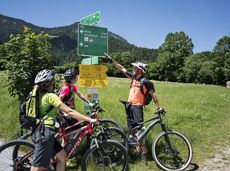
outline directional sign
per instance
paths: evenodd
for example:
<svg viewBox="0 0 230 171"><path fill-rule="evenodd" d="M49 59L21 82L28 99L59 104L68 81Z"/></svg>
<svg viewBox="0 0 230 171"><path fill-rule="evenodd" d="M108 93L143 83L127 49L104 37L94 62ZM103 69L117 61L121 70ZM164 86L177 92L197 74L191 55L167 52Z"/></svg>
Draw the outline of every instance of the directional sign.
<svg viewBox="0 0 230 171"><path fill-rule="evenodd" d="M107 77L106 73L108 69L105 65L79 65L79 73L78 86L81 87L103 87L107 86L107 80L106 82Z"/></svg>
<svg viewBox="0 0 230 171"><path fill-rule="evenodd" d="M103 56L105 55L103 54L108 52L108 29L106 28L99 27L80 24L78 26L78 42L77 47L78 51L78 55L83 56Z"/></svg>
<svg viewBox="0 0 230 171"><path fill-rule="evenodd" d="M100 11L98 11L94 13L81 19L80 20L81 25L82 24L91 25L96 24L100 21L101 15Z"/></svg>
<svg viewBox="0 0 230 171"><path fill-rule="evenodd" d="M99 63L98 60L98 56L93 56L95 57L84 58L81 63L82 64L98 64Z"/></svg>
<svg viewBox="0 0 230 171"><path fill-rule="evenodd" d="M105 80L99 80L85 79L79 79L78 82L78 86L81 87L99 87L97 88L106 87L107 85L107 81Z"/></svg>
<svg viewBox="0 0 230 171"><path fill-rule="evenodd" d="M105 73L109 70L108 69L106 65L84 65L80 64L79 67L80 74L83 73L92 73L90 72L96 73L94 72L99 73Z"/></svg>

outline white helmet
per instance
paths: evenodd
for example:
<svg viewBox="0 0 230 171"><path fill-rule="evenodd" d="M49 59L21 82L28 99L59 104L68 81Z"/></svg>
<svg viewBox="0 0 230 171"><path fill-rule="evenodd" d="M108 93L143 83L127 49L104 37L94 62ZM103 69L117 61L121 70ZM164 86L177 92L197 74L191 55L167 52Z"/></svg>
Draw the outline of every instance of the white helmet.
<svg viewBox="0 0 230 171"><path fill-rule="evenodd" d="M131 63L132 65L142 70L144 74L145 72L146 74L147 69L147 66L149 65L139 62L134 62L136 63Z"/></svg>
<svg viewBox="0 0 230 171"><path fill-rule="evenodd" d="M34 83L41 87L46 87L50 86L53 79L54 79L55 73L53 70L49 70L45 69L41 71L36 75L36 77Z"/></svg>

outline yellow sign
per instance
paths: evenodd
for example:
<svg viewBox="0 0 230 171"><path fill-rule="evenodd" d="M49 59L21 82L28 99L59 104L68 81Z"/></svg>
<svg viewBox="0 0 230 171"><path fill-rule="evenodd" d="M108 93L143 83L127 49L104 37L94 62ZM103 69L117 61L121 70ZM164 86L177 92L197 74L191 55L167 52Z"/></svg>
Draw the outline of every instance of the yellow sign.
<svg viewBox="0 0 230 171"><path fill-rule="evenodd" d="M107 86L107 82L106 80L107 76L106 73L108 70L108 68L104 65L84 65L80 64L79 67L79 76L78 83L79 87L103 87Z"/></svg>
<svg viewBox="0 0 230 171"><path fill-rule="evenodd" d="M88 65L80 64L79 67L80 74L83 73L96 73L94 72L99 73L106 73L108 70L107 66L103 65Z"/></svg>
<svg viewBox="0 0 230 171"><path fill-rule="evenodd" d="M93 79L97 80L97 79L101 80L105 80L107 77L108 76L104 73L81 73L80 75L79 73L79 78L82 79Z"/></svg>
<svg viewBox="0 0 230 171"><path fill-rule="evenodd" d="M78 82L78 86L81 87L106 87L107 85L107 81L105 80L100 80L86 79L79 79Z"/></svg>

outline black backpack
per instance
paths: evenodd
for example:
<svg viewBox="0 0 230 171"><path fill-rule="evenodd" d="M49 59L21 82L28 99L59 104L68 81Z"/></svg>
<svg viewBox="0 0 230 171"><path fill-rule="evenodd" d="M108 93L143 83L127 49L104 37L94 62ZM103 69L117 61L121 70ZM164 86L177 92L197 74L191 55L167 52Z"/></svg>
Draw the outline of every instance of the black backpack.
<svg viewBox="0 0 230 171"><path fill-rule="evenodd" d="M146 78L141 78L140 81L140 89L141 93L145 96L144 105L145 106L149 104L152 100L152 97L148 90L147 90L146 94L144 94L143 85L144 87L143 83Z"/></svg>

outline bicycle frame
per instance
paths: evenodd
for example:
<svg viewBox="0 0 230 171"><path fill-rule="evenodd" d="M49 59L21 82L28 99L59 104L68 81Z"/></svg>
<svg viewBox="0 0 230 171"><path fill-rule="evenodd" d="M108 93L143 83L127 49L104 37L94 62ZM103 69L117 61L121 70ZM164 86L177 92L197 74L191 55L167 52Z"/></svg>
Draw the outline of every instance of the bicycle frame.
<svg viewBox="0 0 230 171"><path fill-rule="evenodd" d="M152 122L147 126L146 130L142 133L140 137L138 137L138 141L140 142L143 141L143 140L154 126L158 124L160 124L163 131L167 131L166 127L161 117L161 114L156 114L158 115L148 120L138 124L140 125L144 125L145 123L149 123L147 122L154 121ZM132 129L137 129L135 128L140 127L138 126Z"/></svg>
<svg viewBox="0 0 230 171"><path fill-rule="evenodd" d="M66 158L69 158L80 145L83 138L87 136L88 135L92 135L94 131L93 130L93 125L85 121L81 121L74 124L65 128L60 128L60 130L57 134L56 132L55 138L59 139L60 138L70 137L68 136L72 135L81 134L74 139L74 144L69 152L67 152L68 157ZM81 128L75 129L67 133L67 131L82 124L86 124L86 125L79 127ZM66 145L70 144L69 143L69 142L65 144Z"/></svg>

